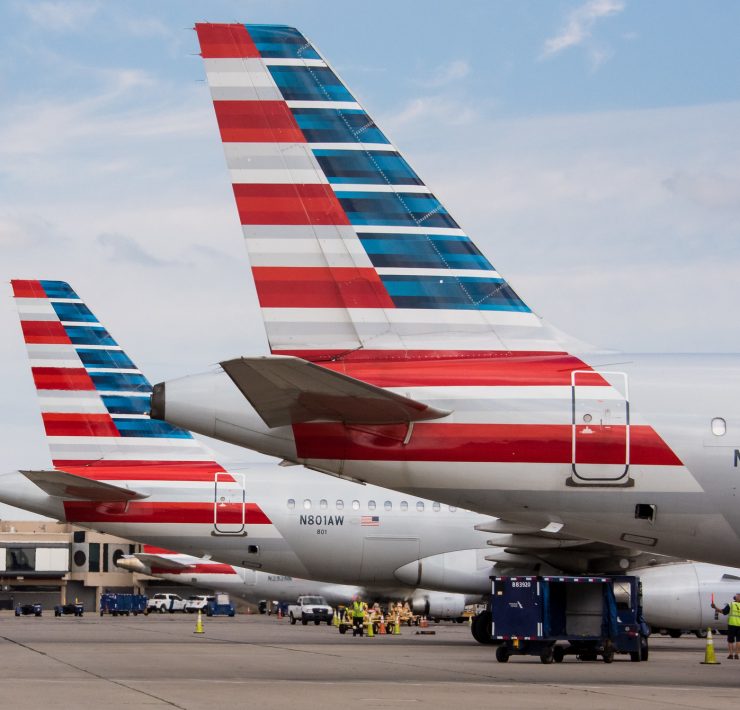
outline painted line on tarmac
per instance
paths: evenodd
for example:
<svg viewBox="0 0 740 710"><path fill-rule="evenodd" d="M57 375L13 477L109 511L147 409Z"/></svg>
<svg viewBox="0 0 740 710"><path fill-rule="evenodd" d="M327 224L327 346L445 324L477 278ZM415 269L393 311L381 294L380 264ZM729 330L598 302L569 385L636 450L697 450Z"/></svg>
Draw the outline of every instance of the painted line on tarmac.
<svg viewBox="0 0 740 710"><path fill-rule="evenodd" d="M39 655L47 658L69 668L73 669L97 679L126 689L145 696L180 710L188 710L184 707L166 699L131 686L119 681L106 677L45 652L28 645L5 636L0 636L1 639Z"/></svg>

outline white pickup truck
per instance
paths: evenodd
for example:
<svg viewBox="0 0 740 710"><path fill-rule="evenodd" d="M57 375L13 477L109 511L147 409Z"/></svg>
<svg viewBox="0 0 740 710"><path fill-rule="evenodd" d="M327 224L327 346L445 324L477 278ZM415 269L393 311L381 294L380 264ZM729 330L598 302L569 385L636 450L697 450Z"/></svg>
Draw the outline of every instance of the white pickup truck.
<svg viewBox="0 0 740 710"><path fill-rule="evenodd" d="M296 604L289 605L288 610L288 614L291 624L296 624L299 620L303 625L307 625L309 621L313 621L315 625L319 625L322 620L331 625L333 618L333 610L322 596L307 595L303 596L299 596Z"/></svg>
<svg viewBox="0 0 740 710"><path fill-rule="evenodd" d="M186 600L176 594L168 593L157 593L147 601L147 613L156 612L163 613L168 612L173 613L177 611L181 612L185 611Z"/></svg>

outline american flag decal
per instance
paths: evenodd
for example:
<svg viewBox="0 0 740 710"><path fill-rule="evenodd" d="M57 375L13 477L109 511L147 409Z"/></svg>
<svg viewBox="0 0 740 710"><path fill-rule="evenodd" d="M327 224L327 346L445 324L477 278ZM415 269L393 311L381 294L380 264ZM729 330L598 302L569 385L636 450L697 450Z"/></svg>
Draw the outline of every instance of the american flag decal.
<svg viewBox="0 0 740 710"><path fill-rule="evenodd" d="M361 526L379 526L380 524L379 516L361 516Z"/></svg>

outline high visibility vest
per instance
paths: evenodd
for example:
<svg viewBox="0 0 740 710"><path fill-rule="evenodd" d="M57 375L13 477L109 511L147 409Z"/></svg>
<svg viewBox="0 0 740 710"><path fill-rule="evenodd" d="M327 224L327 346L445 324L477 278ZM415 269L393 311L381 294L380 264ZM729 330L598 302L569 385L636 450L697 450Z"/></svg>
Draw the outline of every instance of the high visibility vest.
<svg viewBox="0 0 740 710"><path fill-rule="evenodd" d="M740 602L731 601L730 604L730 608L728 618L728 625L735 626L740 626Z"/></svg>
<svg viewBox="0 0 740 710"><path fill-rule="evenodd" d="M363 603L358 601L354 601L352 605L352 615L356 618L364 616L364 612ZM740 618L739 616L738 624L740 624ZM739 606L740 609L740 605Z"/></svg>

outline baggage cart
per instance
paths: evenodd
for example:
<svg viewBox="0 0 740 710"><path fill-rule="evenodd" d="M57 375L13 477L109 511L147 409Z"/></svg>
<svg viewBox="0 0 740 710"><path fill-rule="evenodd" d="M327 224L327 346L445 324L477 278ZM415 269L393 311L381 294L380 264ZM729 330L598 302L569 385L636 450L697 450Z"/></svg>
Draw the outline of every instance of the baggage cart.
<svg viewBox="0 0 740 710"><path fill-rule="evenodd" d="M632 661L647 660L649 629L642 618L640 582L638 578L631 576L596 577L532 576L510 577L492 577L492 591L490 600L492 640L501 642L496 652L498 662L507 662L512 655L538 655L542 663L562 662L565 656L573 655L582 661L595 660L600 656L605 663L612 663L615 653L629 654Z"/></svg>
<svg viewBox="0 0 740 710"><path fill-rule="evenodd" d="M147 604L148 600L145 595L122 593L105 593L101 595L100 604L100 617L107 613L113 616L123 615L128 616L132 614L135 616L147 613Z"/></svg>

